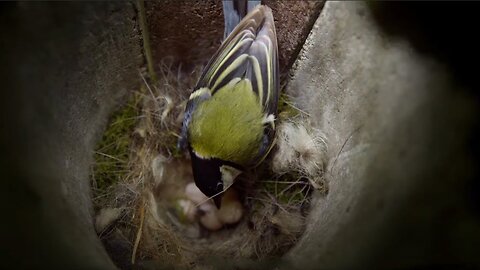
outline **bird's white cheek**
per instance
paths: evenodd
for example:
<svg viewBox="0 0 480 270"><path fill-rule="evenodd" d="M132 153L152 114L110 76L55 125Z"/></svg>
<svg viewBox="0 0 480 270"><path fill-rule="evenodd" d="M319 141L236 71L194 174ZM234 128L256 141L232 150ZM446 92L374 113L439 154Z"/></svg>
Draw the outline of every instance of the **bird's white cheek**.
<svg viewBox="0 0 480 270"><path fill-rule="evenodd" d="M233 181L243 172L233 167L227 165L223 165L220 167L220 171L222 175L224 190L228 189L233 183Z"/></svg>

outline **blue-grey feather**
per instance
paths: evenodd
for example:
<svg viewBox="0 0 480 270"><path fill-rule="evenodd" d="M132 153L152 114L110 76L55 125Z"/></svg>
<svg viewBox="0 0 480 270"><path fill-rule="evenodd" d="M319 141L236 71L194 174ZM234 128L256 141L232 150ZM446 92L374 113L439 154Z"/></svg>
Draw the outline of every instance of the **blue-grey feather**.
<svg viewBox="0 0 480 270"><path fill-rule="evenodd" d="M229 35L238 24L244 16L256 6L261 4L261 0L223 0L223 8L225 24L224 39Z"/></svg>

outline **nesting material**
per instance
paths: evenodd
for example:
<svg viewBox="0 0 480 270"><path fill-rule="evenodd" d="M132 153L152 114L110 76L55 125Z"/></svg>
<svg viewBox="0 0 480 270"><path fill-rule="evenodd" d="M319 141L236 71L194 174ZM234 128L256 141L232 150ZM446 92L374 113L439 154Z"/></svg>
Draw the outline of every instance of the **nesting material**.
<svg viewBox="0 0 480 270"><path fill-rule="evenodd" d="M104 231L105 229L119 218L121 214L123 209L121 208L111 208L107 207L109 208L104 208L100 210L95 219L95 228L98 234Z"/></svg>
<svg viewBox="0 0 480 270"><path fill-rule="evenodd" d="M319 131L307 130L307 125L305 120L299 119L284 122L279 125L277 131L277 150L274 155L272 165L273 171L279 174L287 173L292 171L297 172L302 176L309 180L315 188L320 189L322 184L322 179L324 168L324 163L326 152L326 143L324 137Z"/></svg>
<svg viewBox="0 0 480 270"><path fill-rule="evenodd" d="M322 190L322 178L324 159L325 143L320 134L308 128L308 122L297 119L277 123L277 144L269 158L253 171L241 174L232 186L223 193L221 208L217 209L212 200L203 195L194 184L188 153L180 153L176 147L186 101L198 77L200 68L189 74L185 74L166 65L162 65L158 83L151 84L144 78L145 85L138 95L141 96L137 125L130 133L133 141L127 162L130 170L126 177L109 189L110 194L97 202L96 209L108 208L123 209L116 222L111 222L112 218L97 223L99 227L112 226L128 247L135 247L129 250L136 262L155 261L180 267L204 269L208 262L205 258L212 255L233 260L242 258L257 259L282 255L294 245L305 229L305 217L307 216L312 187Z"/></svg>
<svg viewBox="0 0 480 270"><path fill-rule="evenodd" d="M163 182L164 178L165 166L167 159L163 155L159 154L152 160L151 165L151 169L154 180L156 185L160 185Z"/></svg>
<svg viewBox="0 0 480 270"><path fill-rule="evenodd" d="M304 218L300 212L296 211L289 211L285 209L280 209L270 217L270 222L276 226L283 234L293 237L301 233L304 227Z"/></svg>

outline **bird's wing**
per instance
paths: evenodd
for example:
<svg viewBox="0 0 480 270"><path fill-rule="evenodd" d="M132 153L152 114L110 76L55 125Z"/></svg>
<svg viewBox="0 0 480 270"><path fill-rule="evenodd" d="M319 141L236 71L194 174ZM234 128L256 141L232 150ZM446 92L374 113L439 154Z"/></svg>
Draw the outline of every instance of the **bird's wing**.
<svg viewBox="0 0 480 270"><path fill-rule="evenodd" d="M248 12L255 8L256 6L261 4L261 0L223 0L223 7L224 19L225 25L224 38L227 38L234 28L238 25L242 18L246 16Z"/></svg>
<svg viewBox="0 0 480 270"><path fill-rule="evenodd" d="M278 99L279 85L278 52L276 35L273 16L270 7L259 5L246 15L242 21L238 24L213 56L205 68L202 75L199 80L195 89L199 89L205 87L211 90L211 94L214 95L216 91L226 85L234 78L243 78L252 81L253 90L259 97L266 113L276 115Z"/></svg>

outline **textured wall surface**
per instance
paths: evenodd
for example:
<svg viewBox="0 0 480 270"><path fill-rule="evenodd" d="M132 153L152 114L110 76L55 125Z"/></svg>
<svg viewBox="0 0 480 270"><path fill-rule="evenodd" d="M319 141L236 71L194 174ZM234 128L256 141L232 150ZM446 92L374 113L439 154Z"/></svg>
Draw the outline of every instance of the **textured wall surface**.
<svg viewBox="0 0 480 270"><path fill-rule="evenodd" d="M324 267L325 269L383 267L441 264L469 264L476 260L475 247L479 242L478 234L480 227L477 219L465 210L465 177L468 171L466 156L466 133L473 111L471 100L451 80L446 68L428 56L417 53L405 39L387 37L375 23L366 4L361 2L327 2L295 66L287 91L299 106L310 114L313 125L326 134L328 143L328 163L326 175L329 186L328 196L317 198L309 220L307 232L287 258L299 269Z"/></svg>
<svg viewBox="0 0 480 270"><path fill-rule="evenodd" d="M42 265L54 269L107 269L113 266L96 236L92 223L89 175L94 145L115 102L139 84L138 68L142 65L141 44L137 30L135 9L131 3L5 3L0 11L0 31L2 35L0 55L1 63L2 156L1 162L2 180L2 207L7 207L6 211L2 211L2 225L8 228L2 230L2 255L9 259L2 259L0 265L9 264L13 270Z"/></svg>
<svg viewBox="0 0 480 270"><path fill-rule="evenodd" d="M153 57L156 63L169 56L185 66L205 64L220 45L223 37L224 26L221 0L202 1L184 0L178 1L168 0L146 2L147 18L150 28ZM323 1L309 1L305 0L289 1L279 1L267 0L262 2L271 7L274 15L279 44L280 66L283 70L293 62L313 23L317 17L323 5Z"/></svg>

